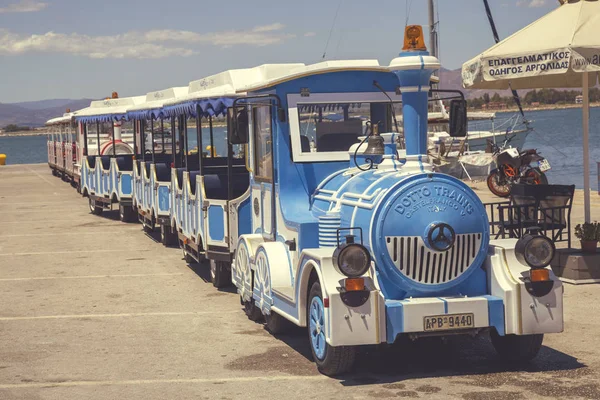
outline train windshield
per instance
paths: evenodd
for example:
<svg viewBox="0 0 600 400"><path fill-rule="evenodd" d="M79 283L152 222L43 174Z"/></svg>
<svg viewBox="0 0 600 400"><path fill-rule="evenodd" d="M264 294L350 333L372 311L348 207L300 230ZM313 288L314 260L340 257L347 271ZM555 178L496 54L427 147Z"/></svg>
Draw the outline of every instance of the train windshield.
<svg viewBox="0 0 600 400"><path fill-rule="evenodd" d="M306 104L298 103L296 107L297 111L299 138L298 148L293 153L308 161L307 156L311 154L316 155L327 152L327 158L317 157L321 160L333 160L347 159L347 155L351 146L359 142L366 133L367 121L379 124L379 132L402 132L401 120L402 112L402 104L398 101L393 101L393 110L396 116L397 122L393 121L392 104L388 101L365 102L323 102Z"/></svg>

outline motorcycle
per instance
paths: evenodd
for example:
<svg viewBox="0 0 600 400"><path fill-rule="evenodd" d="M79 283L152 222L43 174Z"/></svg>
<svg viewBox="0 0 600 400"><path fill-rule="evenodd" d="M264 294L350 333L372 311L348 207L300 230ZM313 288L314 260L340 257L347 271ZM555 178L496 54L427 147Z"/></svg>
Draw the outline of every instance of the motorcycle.
<svg viewBox="0 0 600 400"><path fill-rule="evenodd" d="M494 160L498 168L491 171L487 178L487 185L491 192L497 196L502 197L509 197L512 184L529 184L533 185L548 184L548 181L545 172L551 169L550 163L534 149L520 151L515 148L509 147L509 143L517 135L507 136L500 146L490 140L487 141L491 146Z"/></svg>

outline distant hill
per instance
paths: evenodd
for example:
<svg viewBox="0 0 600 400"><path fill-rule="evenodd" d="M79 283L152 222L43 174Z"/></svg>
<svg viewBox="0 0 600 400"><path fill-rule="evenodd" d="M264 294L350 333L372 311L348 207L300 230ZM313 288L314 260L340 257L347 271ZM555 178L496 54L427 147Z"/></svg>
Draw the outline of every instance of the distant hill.
<svg viewBox="0 0 600 400"><path fill-rule="evenodd" d="M91 99L52 99L48 100L9 104L5 103L0 103L0 128L10 124L16 124L20 126L38 127L44 125L47 120L55 117L62 116L68 107L73 111L81 109L89 106Z"/></svg>
<svg viewBox="0 0 600 400"><path fill-rule="evenodd" d="M462 82L461 69L451 70L441 68L440 73L440 88L450 90L458 90L462 91L466 98L474 98L481 97L485 93L492 95L497 92L501 96L510 96L511 94L510 90L493 90L471 89L464 89L462 86ZM523 95L531 90L523 90L518 92Z"/></svg>
<svg viewBox="0 0 600 400"><path fill-rule="evenodd" d="M49 108L62 107L74 101L75 100L69 99L49 99L47 100L33 101L14 103L10 104L18 106L31 110L40 110Z"/></svg>

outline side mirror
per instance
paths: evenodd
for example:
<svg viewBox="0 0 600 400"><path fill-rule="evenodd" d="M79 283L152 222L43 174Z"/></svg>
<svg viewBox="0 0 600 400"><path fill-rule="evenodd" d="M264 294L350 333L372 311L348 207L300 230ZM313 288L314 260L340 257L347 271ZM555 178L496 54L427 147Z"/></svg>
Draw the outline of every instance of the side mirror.
<svg viewBox="0 0 600 400"><path fill-rule="evenodd" d="M230 144L244 144L248 143L249 132L248 119L248 113L245 107L240 107L236 109L230 109L230 112L228 114L228 136Z"/></svg>
<svg viewBox="0 0 600 400"><path fill-rule="evenodd" d="M277 108L277 112L278 118L280 122L286 122L286 116L285 109L281 108Z"/></svg>
<svg viewBox="0 0 600 400"><path fill-rule="evenodd" d="M467 102L464 100L459 100L451 100L450 105L449 133L451 137L465 137L467 133L467 125L468 121L467 116Z"/></svg>

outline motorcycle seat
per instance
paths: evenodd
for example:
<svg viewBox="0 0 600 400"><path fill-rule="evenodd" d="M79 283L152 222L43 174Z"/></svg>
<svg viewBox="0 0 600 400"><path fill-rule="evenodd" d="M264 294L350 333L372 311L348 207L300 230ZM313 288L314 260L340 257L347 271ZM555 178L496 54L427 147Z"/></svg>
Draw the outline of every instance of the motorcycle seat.
<svg viewBox="0 0 600 400"><path fill-rule="evenodd" d="M521 151L520 155L536 154L537 153L537 149L527 149L529 150L525 150Z"/></svg>

